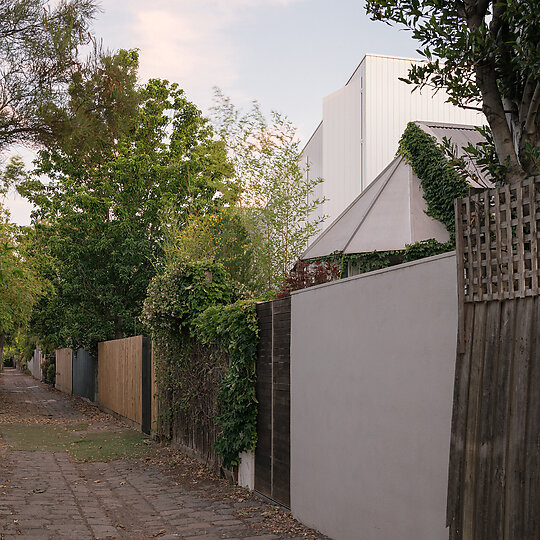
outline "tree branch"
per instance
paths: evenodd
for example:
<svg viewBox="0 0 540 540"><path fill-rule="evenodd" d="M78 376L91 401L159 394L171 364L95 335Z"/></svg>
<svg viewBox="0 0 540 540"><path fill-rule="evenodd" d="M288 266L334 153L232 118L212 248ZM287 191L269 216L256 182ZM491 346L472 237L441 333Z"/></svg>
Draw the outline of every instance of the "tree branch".
<svg viewBox="0 0 540 540"><path fill-rule="evenodd" d="M540 81L536 83L536 87L532 98L530 104L525 122L524 129L525 133L529 135L535 130L535 126L540 105Z"/></svg>
<svg viewBox="0 0 540 540"><path fill-rule="evenodd" d="M495 73L490 65L477 65L475 69L476 73L477 85L482 95L483 109L491 129L497 153L501 164L508 160L508 179L511 184L524 178L524 174L519 162L508 122L507 121L501 95L499 90Z"/></svg>

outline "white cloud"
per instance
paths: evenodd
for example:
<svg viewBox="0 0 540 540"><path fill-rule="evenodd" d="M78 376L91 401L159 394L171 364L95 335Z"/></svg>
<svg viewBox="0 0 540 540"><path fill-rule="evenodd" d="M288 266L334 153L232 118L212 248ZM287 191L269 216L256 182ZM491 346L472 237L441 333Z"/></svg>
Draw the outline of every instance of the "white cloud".
<svg viewBox="0 0 540 540"><path fill-rule="evenodd" d="M257 7L285 6L305 0L178 0L174 1L160 0L151 1L143 0L106 0L102 2L105 13L99 19L110 17L108 24L109 32L112 26L117 31L113 47L138 47L140 51L140 76L144 81L150 77L165 78L177 82L188 91L188 96L202 106L208 106L212 87L216 85L223 87L232 86L238 78L239 72L234 45L230 33L231 25L257 15ZM110 41L110 32L105 36L105 42Z"/></svg>

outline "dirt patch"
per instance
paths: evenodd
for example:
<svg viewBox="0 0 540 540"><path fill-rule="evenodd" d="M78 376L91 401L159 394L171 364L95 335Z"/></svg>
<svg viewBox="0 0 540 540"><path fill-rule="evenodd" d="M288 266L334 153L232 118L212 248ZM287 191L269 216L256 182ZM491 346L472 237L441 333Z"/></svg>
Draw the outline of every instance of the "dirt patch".
<svg viewBox="0 0 540 540"><path fill-rule="evenodd" d="M67 427L46 425L14 425L0 426L0 436L10 450L21 451L34 451L67 452L75 461L84 462L108 461L118 459L139 458L147 456L152 452L153 443L142 434L138 432L129 430L94 432L89 432L87 424Z"/></svg>

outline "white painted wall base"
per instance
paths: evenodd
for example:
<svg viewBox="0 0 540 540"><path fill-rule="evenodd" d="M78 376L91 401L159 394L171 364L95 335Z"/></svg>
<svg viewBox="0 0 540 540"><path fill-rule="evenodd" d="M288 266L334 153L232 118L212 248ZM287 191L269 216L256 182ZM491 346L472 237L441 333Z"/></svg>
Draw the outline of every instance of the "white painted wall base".
<svg viewBox="0 0 540 540"><path fill-rule="evenodd" d="M254 489L255 471L255 457L253 452L243 452L239 455L241 460L238 469L238 485L252 490Z"/></svg>

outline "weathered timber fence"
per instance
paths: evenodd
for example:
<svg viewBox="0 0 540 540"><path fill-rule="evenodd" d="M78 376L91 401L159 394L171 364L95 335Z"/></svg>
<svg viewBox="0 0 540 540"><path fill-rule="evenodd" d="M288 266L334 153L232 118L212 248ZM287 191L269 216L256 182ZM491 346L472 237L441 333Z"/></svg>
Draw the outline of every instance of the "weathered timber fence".
<svg viewBox="0 0 540 540"><path fill-rule="evenodd" d="M539 283L540 179L529 179L519 184L489 190L456 201L456 222L458 277L460 308L448 487L447 518L451 540L531 540L540 538L540 295Z"/></svg>
<svg viewBox="0 0 540 540"><path fill-rule="evenodd" d="M152 425L152 389L151 346L150 339L141 336L98 343L98 402L102 407L134 422L146 433L150 433Z"/></svg>
<svg viewBox="0 0 540 540"><path fill-rule="evenodd" d="M191 398L189 406L179 406L174 416L172 430L172 441L188 454L205 463L208 467L217 471L220 467L221 461L216 451L215 446L220 430L216 423L215 418L218 413L218 404L217 395L219 391L219 383L227 367L228 358L216 350L212 351L197 342L193 342L189 357L183 359L183 368L187 377Z"/></svg>
<svg viewBox="0 0 540 540"><path fill-rule="evenodd" d="M259 324L259 344L257 362L257 384L256 388L258 404L257 431L258 441L255 453L255 489L259 492L286 507L290 507L290 355L291 299L289 298L258 304L257 313Z"/></svg>
<svg viewBox="0 0 540 540"><path fill-rule="evenodd" d="M56 378L55 387L61 391L70 394L72 393L72 380L73 352L71 348L56 349Z"/></svg>

